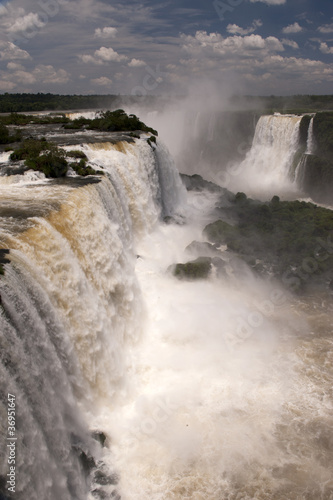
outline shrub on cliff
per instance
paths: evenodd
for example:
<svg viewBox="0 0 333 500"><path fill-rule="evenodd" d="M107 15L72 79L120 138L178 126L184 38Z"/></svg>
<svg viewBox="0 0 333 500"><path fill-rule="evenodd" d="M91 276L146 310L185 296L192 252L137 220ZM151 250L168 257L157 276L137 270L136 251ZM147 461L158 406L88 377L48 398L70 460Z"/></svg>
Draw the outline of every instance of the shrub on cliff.
<svg viewBox="0 0 333 500"><path fill-rule="evenodd" d="M137 116L133 114L127 115L124 110L120 109L113 111L108 111L104 112L98 117L91 121L89 128L93 130L97 130L113 132L122 131L133 131L140 130L145 132L149 132L156 136L158 135L157 131L145 125Z"/></svg>
<svg viewBox="0 0 333 500"><path fill-rule="evenodd" d="M273 197L272 201L267 203L256 202L248 199L249 203L241 205L235 200L234 206L227 209L227 213L238 219L238 225L231 226L221 219L205 227L204 233L209 241L217 245L226 244L229 250L233 251L246 260L259 260L265 263L277 276L293 269L301 269L304 263L313 265L314 271L310 273L312 280L316 276L327 276L333 264L333 249L329 250L324 257L318 256L318 252L324 252L324 247L319 243L329 241L333 231L333 212L310 203L295 201L282 201L277 197Z"/></svg>
<svg viewBox="0 0 333 500"><path fill-rule="evenodd" d="M65 157L65 152L57 147L52 147L40 156L28 158L25 162L28 167L34 170L40 171L44 173L46 177L51 178L56 178L63 177L66 175L68 167L68 163Z"/></svg>
<svg viewBox="0 0 333 500"><path fill-rule="evenodd" d="M0 144L7 144L21 140L21 135L19 131L16 132L15 135L10 135L10 133L8 129L5 125L0 123Z"/></svg>
<svg viewBox="0 0 333 500"><path fill-rule="evenodd" d="M39 140L33 139L26 139L10 156L11 161L19 161L24 160L26 166L34 170L40 171L44 173L46 177L61 177L66 175L68 164L65 157L66 155L65 151L55 145L55 144L48 142L44 139Z"/></svg>

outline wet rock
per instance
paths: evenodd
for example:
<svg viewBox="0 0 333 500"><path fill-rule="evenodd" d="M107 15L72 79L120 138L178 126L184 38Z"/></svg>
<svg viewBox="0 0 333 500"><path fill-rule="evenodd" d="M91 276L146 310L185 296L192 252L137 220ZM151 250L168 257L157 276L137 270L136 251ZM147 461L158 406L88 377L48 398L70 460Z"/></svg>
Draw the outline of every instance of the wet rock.
<svg viewBox="0 0 333 500"><path fill-rule="evenodd" d="M221 252L215 247L217 246L207 242L202 242L194 241L189 245L187 246L185 250L190 253L201 257L216 257L221 255Z"/></svg>
<svg viewBox="0 0 333 500"><path fill-rule="evenodd" d="M99 442L102 447L106 446L105 445L105 442L107 438L104 432L100 431L94 431L92 434L93 439L94 439L98 442Z"/></svg>
<svg viewBox="0 0 333 500"><path fill-rule="evenodd" d="M171 266L171 269L169 268L172 271L173 275L179 279L198 280L203 279L207 279L209 275L212 268L212 259L207 257L199 257L198 259L183 264L179 263L174 266Z"/></svg>

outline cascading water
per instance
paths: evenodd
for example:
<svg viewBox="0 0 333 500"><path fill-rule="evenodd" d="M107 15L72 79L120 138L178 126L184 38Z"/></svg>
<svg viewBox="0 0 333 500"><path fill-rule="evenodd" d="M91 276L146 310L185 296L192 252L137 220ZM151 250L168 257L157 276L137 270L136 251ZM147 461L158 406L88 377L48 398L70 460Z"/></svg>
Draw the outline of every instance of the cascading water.
<svg viewBox="0 0 333 500"><path fill-rule="evenodd" d="M253 196L265 196L274 195L277 191L282 192L295 192L295 187L293 183L292 166L294 158L299 146L299 129L302 116L273 114L273 115L261 116L257 124L254 137L251 148L243 162L237 164L229 165L228 170L228 188L234 191L244 191Z"/></svg>
<svg viewBox="0 0 333 500"><path fill-rule="evenodd" d="M333 494L332 465L332 356L330 303L323 297L295 300L288 291L252 274L247 267L222 248L218 248L226 270L223 279L213 270L208 281L178 281L168 270L172 264L196 258L195 250L185 249L194 240L203 243L202 229L212 219L218 196L207 191L190 193L186 199L173 163L163 145L154 152L144 139L131 143L81 145L92 166L105 172L100 181L71 179L59 182L47 181L37 174L0 178L1 210L1 248L10 248L10 261L1 280L1 347L0 380L5 396L1 400L1 450L6 448L7 391L17 396L17 499L41 500L113 498L125 500L204 500L269 499L330 500ZM82 471L82 457L93 456L95 473L92 486ZM104 431L107 445L102 449L90 436L90 431ZM161 216L186 216L186 225L162 223ZM264 151L272 128L257 135L257 152L261 135ZM0 473L4 479L9 466L4 456ZM296 133L296 118L290 130Z"/></svg>
<svg viewBox="0 0 333 500"><path fill-rule="evenodd" d="M307 144L306 153L304 154L314 154L315 149L315 145L313 129L314 121L314 116L313 116L310 121L308 132Z"/></svg>
<svg viewBox="0 0 333 500"><path fill-rule="evenodd" d="M91 161L107 173L100 183L85 182L80 188L80 181L47 182L38 174L1 178L1 247L10 249L10 264L0 284L1 302L1 385L3 389L1 401L1 448L4 452L1 460L2 490L5 491L7 469L6 438L7 392L15 395L17 403L17 468L19 476L16 483L15 498L82 499L87 497L87 487L78 456L84 452L95 453L98 459L99 451L87 432L85 414L98 412L100 406L113 404L126 386L126 374L129 367L124 346L134 344L140 336L141 299L134 271L135 259L133 241L146 233L156 222L162 205L172 213L168 195L175 207L177 186L171 183L176 177L172 162L159 164L150 146L143 140L134 145L125 143L84 146ZM167 182L159 183L160 169L167 170L163 175ZM77 408L79 403L82 409L81 418ZM159 153L162 162L164 153L162 149Z"/></svg>
<svg viewBox="0 0 333 500"><path fill-rule="evenodd" d="M295 181L297 185L302 189L304 185L304 182L306 171L308 156L314 154L315 150L315 141L313 129L314 123L314 115L310 121L308 131L306 146L306 152L302 155L300 160L295 171Z"/></svg>

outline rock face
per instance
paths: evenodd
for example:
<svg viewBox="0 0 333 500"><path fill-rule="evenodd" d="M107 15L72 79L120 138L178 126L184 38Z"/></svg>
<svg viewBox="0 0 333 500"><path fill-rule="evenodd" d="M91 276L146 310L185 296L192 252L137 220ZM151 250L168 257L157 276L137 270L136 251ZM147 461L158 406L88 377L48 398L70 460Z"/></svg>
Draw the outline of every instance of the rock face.
<svg viewBox="0 0 333 500"><path fill-rule="evenodd" d="M209 278L214 268L217 275L222 275L224 272L224 268L225 264L223 260L217 257L200 257L194 260L184 263L179 263L170 267L169 269L176 278L181 279L193 281L198 280L203 280Z"/></svg>
<svg viewBox="0 0 333 500"><path fill-rule="evenodd" d="M179 279L198 280L203 279L207 279L210 273L211 269L211 259L206 257L200 257L197 259L183 264L179 263L171 267L170 269L175 277Z"/></svg>
<svg viewBox="0 0 333 500"><path fill-rule="evenodd" d="M258 202L236 195L233 208L225 209L229 217L231 211L238 222L233 226L221 219L206 226L203 233L213 245L227 245L227 249L243 259L255 270L273 275L292 289L306 289L314 285L327 287L332 278L333 252L331 237L333 230L333 218L332 211L310 203L295 201L282 201L276 196L269 202L264 203Z"/></svg>
<svg viewBox="0 0 333 500"><path fill-rule="evenodd" d="M315 200L330 204L333 202L333 197L332 193L333 189L333 162L315 155L307 155L305 168L304 171L302 183L302 187L306 193L307 193Z"/></svg>

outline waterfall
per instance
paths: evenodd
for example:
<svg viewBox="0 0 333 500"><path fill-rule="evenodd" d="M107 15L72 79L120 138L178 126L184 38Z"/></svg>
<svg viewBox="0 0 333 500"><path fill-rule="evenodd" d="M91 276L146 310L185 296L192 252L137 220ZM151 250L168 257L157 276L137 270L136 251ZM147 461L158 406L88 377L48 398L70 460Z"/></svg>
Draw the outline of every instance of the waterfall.
<svg viewBox="0 0 333 500"><path fill-rule="evenodd" d="M247 193L259 196L273 194L277 191L284 191L293 190L292 175L292 167L294 158L299 146L299 128L302 117L294 115L287 115L273 114L275 115L261 116L257 124L254 137L251 148L243 161L239 164L230 165L228 169L229 179L228 187L232 190L236 191L242 190Z"/></svg>
<svg viewBox="0 0 333 500"><path fill-rule="evenodd" d="M100 142L64 147L84 151L93 167L105 175L78 178L70 170L68 179L47 179L40 173L28 171L24 175L0 176L0 249L10 249L0 281L0 447L0 498L20 500L156 500L257 498L261 500L293 498L327 500L332 495L332 401L330 397L332 377L331 303L325 295L296 297L272 279L256 274L229 250L208 246L202 228L215 219L222 194L207 190L185 193L167 149L159 142L152 148L144 138L131 142ZM295 149L298 117L263 117L251 149L264 156L259 149L274 151ZM223 272L220 276L214 266L207 280L178 280L170 271L170 266L202 256L200 248L219 255ZM12 496L6 487L8 470L7 427L8 393L15 396L16 420L16 491ZM165 215L182 222L164 224ZM93 438L104 433L105 446ZM6 164L9 155L2 155L1 161Z"/></svg>
<svg viewBox="0 0 333 500"><path fill-rule="evenodd" d="M313 128L314 120L314 115L311 119L309 126L308 133L307 144L306 153L304 154L314 154L315 147L314 138Z"/></svg>
<svg viewBox="0 0 333 500"><path fill-rule="evenodd" d="M310 121L308 131L306 147L306 151L302 155L298 164L295 171L295 182L297 186L303 189L306 172L308 156L314 154L315 148L315 142L313 129L314 121L314 115Z"/></svg>
<svg viewBox="0 0 333 500"><path fill-rule="evenodd" d="M19 476L16 482L15 498L59 500L86 499L89 485L83 474L82 453L100 460L101 450L88 431L87 416L98 414L101 406L112 405L126 389L129 359L125 356L141 335L140 326L144 312L140 292L134 270L136 260L135 243L152 228L165 209L172 215L171 202L176 207L182 196L174 165L167 157L167 151L161 146L156 154L144 139L131 143L81 145L91 163L106 173L99 182L70 180L50 181L35 173L0 178L0 192L2 200L0 234L1 247L10 249L10 264L5 264L5 274L0 281L1 360L0 364L1 404L1 449L6 450L7 393L15 395L17 407L17 469ZM1 491L5 491L8 464L5 452L0 465ZM110 495L114 486L108 485Z"/></svg>

